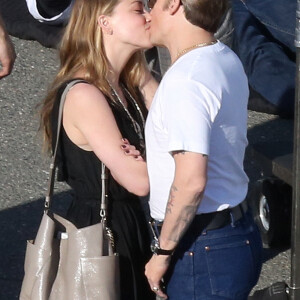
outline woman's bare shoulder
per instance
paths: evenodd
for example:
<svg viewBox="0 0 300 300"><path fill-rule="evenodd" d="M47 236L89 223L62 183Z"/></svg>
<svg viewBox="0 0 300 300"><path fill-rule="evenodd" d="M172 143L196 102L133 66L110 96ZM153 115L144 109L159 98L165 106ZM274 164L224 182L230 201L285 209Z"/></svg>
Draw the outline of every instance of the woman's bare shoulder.
<svg viewBox="0 0 300 300"><path fill-rule="evenodd" d="M66 99L66 106L72 106L73 109L83 110L86 109L108 108L109 106L106 99L105 95L101 92L99 88L98 88L92 84L81 82L73 86L68 93Z"/></svg>
<svg viewBox="0 0 300 300"><path fill-rule="evenodd" d="M95 99L93 98L105 99L105 97L103 93L101 92L99 88L98 88L94 85L87 82L79 82L72 87L68 93L69 98L81 100L80 99L86 100L84 99L90 98Z"/></svg>

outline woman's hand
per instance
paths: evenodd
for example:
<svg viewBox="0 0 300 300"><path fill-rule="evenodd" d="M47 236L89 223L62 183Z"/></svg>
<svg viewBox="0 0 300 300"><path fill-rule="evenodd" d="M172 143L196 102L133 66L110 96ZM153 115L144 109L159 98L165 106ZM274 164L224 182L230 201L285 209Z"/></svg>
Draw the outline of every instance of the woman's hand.
<svg viewBox="0 0 300 300"><path fill-rule="evenodd" d="M131 146L129 142L126 138L122 138L122 142L121 149L125 152L123 153L128 156L132 156L136 159L134 160L143 161L144 161L143 157L141 155L140 151L136 149L136 147L132 145Z"/></svg>

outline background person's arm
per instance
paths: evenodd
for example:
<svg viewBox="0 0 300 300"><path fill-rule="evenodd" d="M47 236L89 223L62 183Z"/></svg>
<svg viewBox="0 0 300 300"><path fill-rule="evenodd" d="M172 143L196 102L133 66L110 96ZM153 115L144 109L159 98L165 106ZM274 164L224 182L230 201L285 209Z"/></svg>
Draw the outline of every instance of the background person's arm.
<svg viewBox="0 0 300 300"><path fill-rule="evenodd" d="M16 56L13 44L7 32L3 21L0 15L0 79L10 74L12 70L13 66Z"/></svg>

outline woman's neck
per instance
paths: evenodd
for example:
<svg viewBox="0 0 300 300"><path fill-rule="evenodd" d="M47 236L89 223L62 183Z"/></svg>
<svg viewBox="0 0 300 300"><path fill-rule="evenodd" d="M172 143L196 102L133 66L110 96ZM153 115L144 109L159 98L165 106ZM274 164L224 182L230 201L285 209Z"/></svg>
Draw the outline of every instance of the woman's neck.
<svg viewBox="0 0 300 300"><path fill-rule="evenodd" d="M108 41L104 41L104 46L106 54L108 61L110 71L108 77L108 78L113 86L114 87L118 86L120 76L125 67L129 60L135 52L137 50L134 50L132 46L127 46L122 43L117 43L116 41L110 40L106 40Z"/></svg>

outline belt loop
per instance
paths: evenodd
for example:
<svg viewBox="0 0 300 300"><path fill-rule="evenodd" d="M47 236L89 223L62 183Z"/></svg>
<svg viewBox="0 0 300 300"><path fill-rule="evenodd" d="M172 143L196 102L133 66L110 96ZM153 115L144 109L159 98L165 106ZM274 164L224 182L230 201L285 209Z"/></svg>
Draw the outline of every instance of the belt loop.
<svg viewBox="0 0 300 300"><path fill-rule="evenodd" d="M232 212L230 212L231 224L232 227L235 227L235 221L234 216Z"/></svg>
<svg viewBox="0 0 300 300"><path fill-rule="evenodd" d="M246 209L245 211L243 201L240 205L240 207L242 218L245 217L245 213Z"/></svg>
<svg viewBox="0 0 300 300"><path fill-rule="evenodd" d="M239 210L240 208L242 218L244 218L246 215L248 209L248 205L247 200L244 200L243 202L239 204Z"/></svg>

